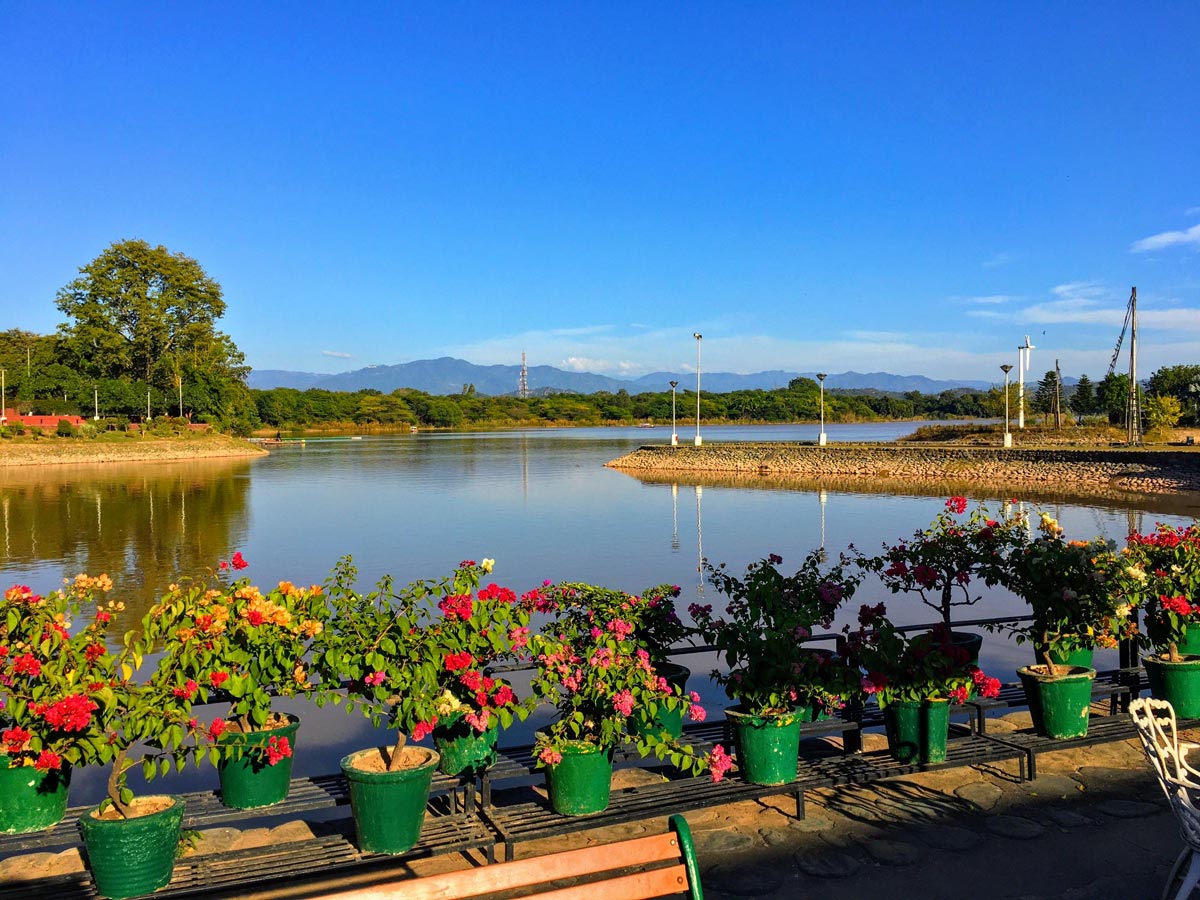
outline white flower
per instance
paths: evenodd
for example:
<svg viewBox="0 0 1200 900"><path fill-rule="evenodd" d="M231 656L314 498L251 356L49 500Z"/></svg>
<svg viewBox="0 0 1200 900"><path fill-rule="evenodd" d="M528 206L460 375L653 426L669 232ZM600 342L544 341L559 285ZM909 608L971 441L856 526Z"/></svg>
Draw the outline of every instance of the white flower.
<svg viewBox="0 0 1200 900"><path fill-rule="evenodd" d="M448 691L444 691L439 700L437 707L437 711L440 716L448 717L460 709L462 705L461 702Z"/></svg>

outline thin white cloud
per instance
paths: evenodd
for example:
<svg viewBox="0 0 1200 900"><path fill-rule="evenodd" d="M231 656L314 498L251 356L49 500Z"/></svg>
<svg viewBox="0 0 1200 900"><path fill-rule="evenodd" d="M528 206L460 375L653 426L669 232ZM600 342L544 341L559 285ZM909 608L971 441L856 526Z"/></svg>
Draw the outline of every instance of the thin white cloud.
<svg viewBox="0 0 1200 900"><path fill-rule="evenodd" d="M1163 249L1174 246L1180 246L1200 248L1200 223L1182 231L1166 231L1135 241L1131 246L1131 252L1148 252Z"/></svg>
<svg viewBox="0 0 1200 900"><path fill-rule="evenodd" d="M970 317L990 319L997 320L1011 318L1007 315L990 309L974 309L968 310L963 314Z"/></svg>
<svg viewBox="0 0 1200 900"><path fill-rule="evenodd" d="M906 333L900 332L870 331L852 331L846 332L846 336L856 340L867 342L887 342L889 343L907 340L910 336Z"/></svg>
<svg viewBox="0 0 1200 900"><path fill-rule="evenodd" d="M322 350L320 355L341 359L353 359L355 358L353 354L349 353L331 350Z"/></svg>
<svg viewBox="0 0 1200 900"><path fill-rule="evenodd" d="M1062 300L1096 299L1102 297L1107 293L1101 282L1093 280L1071 282L1055 286L1051 289L1051 293Z"/></svg>
<svg viewBox="0 0 1200 900"><path fill-rule="evenodd" d="M1015 298L1009 295L987 295L985 296L979 296L959 298L950 298L955 302L980 305L997 305L1006 304L1012 302Z"/></svg>

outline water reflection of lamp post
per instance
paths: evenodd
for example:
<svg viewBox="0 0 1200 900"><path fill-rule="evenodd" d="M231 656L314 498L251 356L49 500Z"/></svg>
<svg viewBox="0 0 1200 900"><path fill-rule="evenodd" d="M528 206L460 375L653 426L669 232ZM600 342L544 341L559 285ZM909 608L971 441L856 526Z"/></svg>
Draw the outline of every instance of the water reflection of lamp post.
<svg viewBox="0 0 1200 900"><path fill-rule="evenodd" d="M672 427L671 446L678 446L678 437L676 429L676 391L679 381L673 380L669 382L672 392Z"/></svg>
<svg viewBox="0 0 1200 900"><path fill-rule="evenodd" d="M818 496L820 507L820 539L819 558L822 563L826 562L828 557L825 547L826 540L825 535L825 517L827 498L827 491L824 489L819 489Z"/></svg>
<svg viewBox="0 0 1200 900"><path fill-rule="evenodd" d="M700 419L701 415L700 406L701 401L700 396L700 356L702 336L699 332L693 335L697 342L697 362L696 371L697 389L696 433L694 442L697 447L702 445L702 439L700 433Z"/></svg>
<svg viewBox="0 0 1200 900"><path fill-rule="evenodd" d="M1010 431L1009 392L1009 374L1013 366L1010 364L1002 364L1000 367L1004 373L1005 377L1005 426L1003 444L1004 448L1011 448L1012 444L1012 437Z"/></svg>
<svg viewBox="0 0 1200 900"><path fill-rule="evenodd" d="M826 446L827 440L825 431L824 400L823 394L824 388L824 381L827 376L826 372L816 374L820 384L820 429L818 442L819 446Z"/></svg>
<svg viewBox="0 0 1200 900"><path fill-rule="evenodd" d="M680 547L678 537L678 519L677 510L678 488L678 483L672 483L671 487L672 495L673 517L673 533L671 545L673 551L678 551Z"/></svg>
<svg viewBox="0 0 1200 900"><path fill-rule="evenodd" d="M702 546L702 524L701 509L702 487L696 484L695 489L697 520L698 567L699 578L698 595L703 597L704 591L704 587L703 566L704 558Z"/></svg>

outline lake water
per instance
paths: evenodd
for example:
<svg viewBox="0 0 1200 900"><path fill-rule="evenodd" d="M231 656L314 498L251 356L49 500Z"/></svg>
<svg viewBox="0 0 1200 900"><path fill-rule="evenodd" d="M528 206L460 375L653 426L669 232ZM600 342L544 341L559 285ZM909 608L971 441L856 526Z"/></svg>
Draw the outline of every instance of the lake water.
<svg viewBox="0 0 1200 900"><path fill-rule="evenodd" d="M187 574L197 575L239 550L252 566L245 573L264 588L280 580L320 584L341 555L353 554L364 589L386 572L402 581L446 575L461 559L495 558L494 580L521 592L547 579L584 581L632 591L663 582L682 585L681 609L694 600L714 602L715 590L703 584L698 566L701 555L736 570L773 552L796 564L811 549L822 546L832 555L852 542L870 552L928 525L951 491L993 504L1016 498L1028 509L1049 509L1071 537L1107 536L1119 540L1132 528L1150 529L1159 520L1183 525L1200 511L1194 497L1130 499L1098 493L1073 497L1022 490L916 487L880 489L868 483L807 484L779 479L639 479L602 464L643 444L669 442L670 428L588 428L500 432L374 436L287 443L263 459L96 467L0 468L3 580L46 591L78 572L109 572L134 614L140 614L167 584ZM311 774L334 771L339 754L371 738L369 726L336 710L306 710L296 771ZM741 440L816 440L817 426L701 427L705 443ZM826 426L830 441L887 441L912 431L920 422ZM1030 652L989 635L980 663L1006 681ZM885 599L897 622L916 623L934 619L918 602L865 584L857 597L867 603ZM965 619L1020 611L1015 599L996 592L960 616ZM72 800L97 786L85 775ZM694 431L680 429L680 443L691 443ZM712 663L698 658L691 667L701 673ZM720 709L720 698L710 689L711 708Z"/></svg>

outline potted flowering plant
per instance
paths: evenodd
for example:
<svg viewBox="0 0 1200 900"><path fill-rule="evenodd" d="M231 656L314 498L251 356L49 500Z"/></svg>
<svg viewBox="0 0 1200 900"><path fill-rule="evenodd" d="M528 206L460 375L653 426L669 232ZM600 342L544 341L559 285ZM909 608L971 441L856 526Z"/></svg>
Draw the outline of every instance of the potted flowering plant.
<svg viewBox="0 0 1200 900"><path fill-rule="evenodd" d="M1008 623L993 627L1013 635L1017 643L1032 642L1037 663L1018 670L1037 729L1053 737L1074 737L1086 734L1092 682L1096 673L1090 666L1092 648L1116 646L1120 637L1133 634L1137 627L1130 619L1123 564L1112 543L1099 538L1088 541L1065 540L1061 526L1048 513L1040 513L1038 538L1021 541L1009 555L1000 581L1029 604L1033 619L1025 623Z"/></svg>
<svg viewBox="0 0 1200 900"><path fill-rule="evenodd" d="M363 750L346 756L340 765L350 784L351 803L360 848L373 852L398 853L409 850L418 840L434 770L441 759L438 752L408 744L409 736L416 742L433 733L439 724L462 724L470 733L485 734L497 724L506 725L525 712L506 683L483 673L482 666L503 656L527 640L528 611L517 608L513 593L492 585L472 596L482 574L491 570L491 561L462 563L453 574L439 581L415 581L398 590L389 575L380 580L376 590L363 597L353 589L356 573L349 556L340 561L327 586L333 614L328 628L322 633L314 661L326 683L346 683L346 711L358 708L377 726L385 721L397 736L394 747ZM485 760L477 753L463 768L480 764ZM340 702L339 694L331 693L320 698Z"/></svg>
<svg viewBox="0 0 1200 900"><path fill-rule="evenodd" d="M468 559L460 563L450 580L439 584L425 583L425 602L437 606L428 610L428 652L437 672L441 690L433 736L440 758L439 769L449 775L483 770L495 762L498 731L511 725L515 716L523 720L531 710L530 702L520 703L510 684L490 671L494 665L515 659L528 642L530 610L510 589L491 583L480 589L481 578L493 570L494 560L484 558L480 564Z"/></svg>
<svg viewBox="0 0 1200 900"><path fill-rule="evenodd" d="M556 616L543 633L530 637L529 650L536 664L532 685L535 695L555 705L560 717L538 732L534 750L536 765L547 767L547 785L551 807L563 815L581 815L601 811L608 806L613 754L616 747L629 740L643 757L652 753L686 771L698 771L710 765L716 779L728 768L723 752L710 759L697 756L690 748L654 729L638 730L632 725L636 710L673 711L681 708L692 720L702 720L705 715L697 694L682 696L655 672L649 652L635 643L633 624L619 616L601 624L580 616L574 601L579 585L560 587L548 585L529 598L541 610L556 610ZM557 602L564 594L568 603Z"/></svg>
<svg viewBox="0 0 1200 900"><path fill-rule="evenodd" d="M804 646L816 627L829 628L839 606L853 595L861 578L845 572L850 560L843 555L835 565L823 570L821 551L811 551L794 574L784 575L778 568L783 558L773 554L748 566L744 579L727 574L724 564L714 567L704 561L708 580L729 599L725 616L715 616L711 605L692 604L688 609L704 639L714 647L729 669L712 673L737 705L725 713L732 725L743 776L754 783L777 784L794 780L801 723L839 706L858 683L857 672L829 650L811 650Z"/></svg>
<svg viewBox="0 0 1200 900"><path fill-rule="evenodd" d="M915 594L927 606L936 611L947 629L953 628L952 615L956 607L973 605L981 598L976 586L981 582L990 586L1000 582L1008 552L1020 541L1022 520L1018 517L1002 520L992 517L982 503L968 513L966 497L951 497L927 529L916 531L911 540L902 540L891 546L885 544L883 553L875 557L857 556L857 562L864 570L876 573L884 585L893 593ZM977 660L981 639L979 635L954 631L954 639L965 645L973 658Z"/></svg>
<svg viewBox="0 0 1200 900"><path fill-rule="evenodd" d="M677 615L674 602L681 592L678 585L663 584L648 588L637 595L581 583L559 583L553 591L560 616L570 618L575 628L604 629L610 621L623 621L633 628L629 638L649 655L655 674L664 678L679 697L689 696L686 684L691 673L688 667L670 661L671 650L691 631ZM635 713L633 726L636 730L655 729L672 738L681 738L685 705L668 710L653 703Z"/></svg>
<svg viewBox="0 0 1200 900"><path fill-rule="evenodd" d="M865 696L873 696L883 712L889 748L894 758L901 762L940 763L945 761L950 705L964 703L973 691L990 698L998 695L1001 682L983 673L971 660L969 651L953 641L949 629L940 623L930 631L911 635L900 630L886 617L886 607L881 604L860 607L858 631L849 633L842 646L846 656L862 669L861 690Z"/></svg>
<svg viewBox="0 0 1200 900"><path fill-rule="evenodd" d="M1189 718L1200 717L1200 605L1196 602L1200 597L1200 529L1195 524L1180 528L1161 523L1149 534L1131 533L1123 553L1126 564L1124 572L1130 593L1144 606L1146 634L1142 637L1143 645L1154 651L1143 659L1153 697L1170 701L1179 716Z"/></svg>
<svg viewBox="0 0 1200 900"><path fill-rule="evenodd" d="M106 633L114 613L124 608L119 602L98 600L113 587L109 577L80 575L60 589L43 596L20 584L7 589L0 604L0 833L31 832L52 826L64 816L72 767L93 762L95 742L105 740L105 733L95 712L101 707L97 696L107 691L114 677L114 661L106 646Z"/></svg>
<svg viewBox="0 0 1200 900"><path fill-rule="evenodd" d="M230 702L230 715L220 735L221 758L218 764L223 803L234 808L254 808L279 802L288 796L299 717L275 710L276 698L314 695L318 687L311 679L309 656L328 619L328 607L321 586L302 588L285 581L265 594L245 578L226 583L227 572L245 569L248 563L236 552L230 561L223 561L207 580L172 586L159 606L182 611L178 617L169 617L173 628L163 636L164 653L215 699Z"/></svg>

